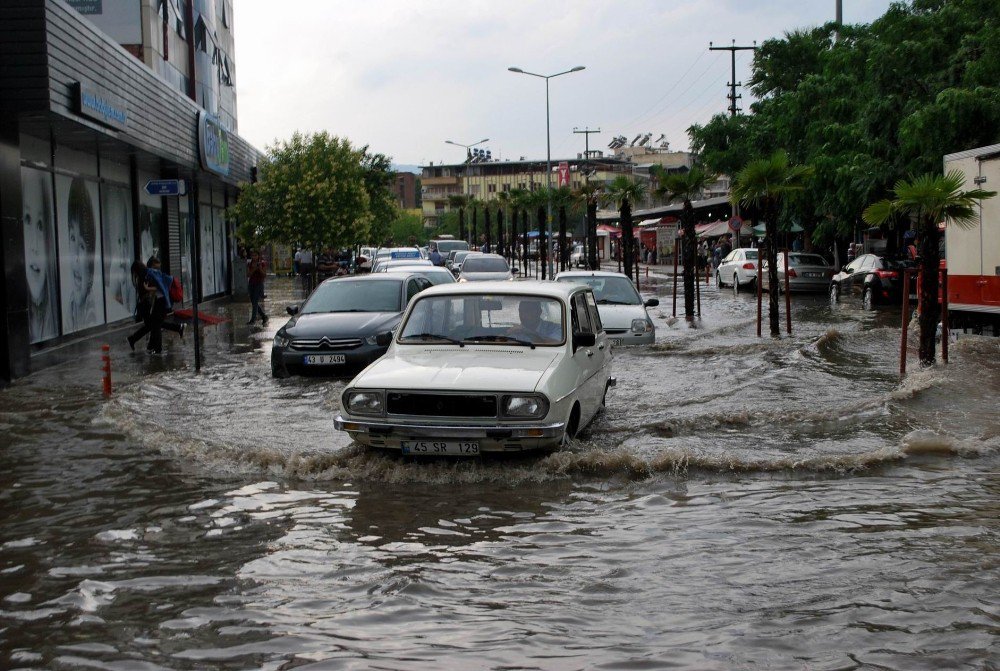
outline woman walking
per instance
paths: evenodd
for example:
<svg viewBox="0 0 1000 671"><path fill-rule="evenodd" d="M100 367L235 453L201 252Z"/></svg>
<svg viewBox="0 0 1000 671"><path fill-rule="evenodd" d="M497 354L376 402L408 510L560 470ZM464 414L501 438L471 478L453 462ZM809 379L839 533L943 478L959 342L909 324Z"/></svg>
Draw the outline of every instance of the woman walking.
<svg viewBox="0 0 1000 671"><path fill-rule="evenodd" d="M264 297L264 285L266 277L266 267L258 251L252 252L250 261L248 265L248 287L252 310L248 325L253 324L259 314L263 326L266 326L268 322L268 317L264 311L261 302Z"/></svg>
<svg viewBox="0 0 1000 671"><path fill-rule="evenodd" d="M167 314L173 309L168 289L173 279L159 270L161 262L155 257L151 257L141 275L141 284L137 285L138 300L137 315L143 322L143 326L126 339L128 344L134 351L135 344L148 333L147 352L154 355L162 355L162 329L175 331L183 338L185 323L165 322ZM132 269L134 283L142 266L141 262L135 262Z"/></svg>

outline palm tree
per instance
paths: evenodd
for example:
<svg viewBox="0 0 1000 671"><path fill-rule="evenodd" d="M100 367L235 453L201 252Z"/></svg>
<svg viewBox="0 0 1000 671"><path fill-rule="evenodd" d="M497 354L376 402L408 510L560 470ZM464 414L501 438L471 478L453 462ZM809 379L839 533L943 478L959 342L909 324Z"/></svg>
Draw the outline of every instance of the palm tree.
<svg viewBox="0 0 1000 671"><path fill-rule="evenodd" d="M921 311L919 317L919 357L922 364L931 365L935 362L937 325L940 317L939 294L940 237L939 222L947 221L963 228L971 228L977 224L979 211L977 202L995 196L996 192L977 189L962 191L965 178L961 171L953 170L944 175L927 174L908 180L899 180L893 188L894 198L876 202L864 211L863 218L870 225L881 226L901 217L913 223L919 242L919 262L921 282L919 288Z"/></svg>
<svg viewBox="0 0 1000 671"><path fill-rule="evenodd" d="M716 176L706 172L697 166L693 166L689 171L682 173L669 173L661 176L655 190L656 195L664 197L669 201L679 200L683 202L681 221L683 234L682 245L683 278L686 319L693 320L695 312L695 293L697 242L695 228L695 214L691 201L700 196L706 187L715 180Z"/></svg>
<svg viewBox="0 0 1000 671"><path fill-rule="evenodd" d="M506 253L506 237L504 228L505 224L504 211L509 207L510 199L509 192L501 191L497 196L498 205L497 212L497 241L498 253L503 256L508 257Z"/></svg>
<svg viewBox="0 0 1000 671"><path fill-rule="evenodd" d="M476 246L478 242L478 224L477 219L478 209L480 205L480 201L473 195L469 195L468 198L472 212L470 237L469 241L470 247Z"/></svg>
<svg viewBox="0 0 1000 671"><path fill-rule="evenodd" d="M604 197L605 201L613 204L618 208L622 227L621 240L621 251L624 261L625 273L631 280L635 246L633 231L632 212L632 205L643 198L647 190L645 185L637 182L624 175L618 175L608 187Z"/></svg>
<svg viewBox="0 0 1000 671"><path fill-rule="evenodd" d="M469 203L469 197L461 194L448 195L449 208L458 210L458 216L459 228L458 235L459 239L466 240L465 213L465 209Z"/></svg>
<svg viewBox="0 0 1000 671"><path fill-rule="evenodd" d="M541 270L541 279L547 279L547 264L548 248L549 242L546 235L548 197L548 190L543 187L529 193L528 199L530 208L535 210L538 235L538 260Z"/></svg>
<svg viewBox="0 0 1000 671"><path fill-rule="evenodd" d="M574 195L578 202L584 205L586 213L588 260L587 264L590 270L598 270L597 239L597 223L596 214L602 191L600 184L588 182L579 188Z"/></svg>
<svg viewBox="0 0 1000 671"><path fill-rule="evenodd" d="M559 262L558 267L560 271L565 270L568 253L566 237L567 231L567 208L572 206L575 201L572 190L566 186L552 189L552 202L553 206L558 208L559 221L558 232L558 255Z"/></svg>
<svg viewBox="0 0 1000 671"><path fill-rule="evenodd" d="M731 191L731 201L756 210L764 218L769 295L769 320L771 335L777 337L780 333L778 306L777 248L776 241L778 218L783 202L790 196L802 190L814 171L811 166L791 165L786 152L778 150L770 157L751 161L736 175Z"/></svg>
<svg viewBox="0 0 1000 671"><path fill-rule="evenodd" d="M491 220L491 207L489 202L484 202L484 219L485 239L485 243L490 253L494 252L492 247Z"/></svg>
<svg viewBox="0 0 1000 671"><path fill-rule="evenodd" d="M511 219L512 239L512 255L521 258L522 274L527 277L527 270L528 266L527 259L527 200L528 192L523 188L513 189L510 193L510 198L513 210ZM522 225L522 244L520 252L516 244L518 233L518 213L521 213Z"/></svg>

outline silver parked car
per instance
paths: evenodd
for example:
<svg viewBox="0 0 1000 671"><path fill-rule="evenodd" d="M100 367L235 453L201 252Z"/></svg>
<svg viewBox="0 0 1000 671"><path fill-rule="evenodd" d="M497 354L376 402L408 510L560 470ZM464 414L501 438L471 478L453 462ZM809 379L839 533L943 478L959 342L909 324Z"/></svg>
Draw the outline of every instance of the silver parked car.
<svg viewBox="0 0 1000 671"><path fill-rule="evenodd" d="M566 271L555 275L555 281L585 284L593 290L601 320L612 346L651 344L655 339L655 328L645 308L659 306L659 300L654 298L644 301L629 278L621 273L601 271Z"/></svg>
<svg viewBox="0 0 1000 671"><path fill-rule="evenodd" d="M788 283L790 291L827 291L830 284L830 279L834 273L834 268L821 256L817 254L798 252L788 252ZM785 281L785 252L778 252L776 262L779 285L779 291L784 291ZM765 259L761 264L761 273L764 278L769 270ZM766 278L761 289L766 291L769 287Z"/></svg>
<svg viewBox="0 0 1000 671"><path fill-rule="evenodd" d="M502 256L495 254L470 254L461 264L458 282L493 281L508 281L513 280L513 275L507 262Z"/></svg>
<svg viewBox="0 0 1000 671"><path fill-rule="evenodd" d="M734 293L739 293L741 288L752 284L757 280L758 257L758 250L754 248L738 248L731 251L721 262L716 271L716 281L719 289L728 284L732 286Z"/></svg>
<svg viewBox="0 0 1000 671"><path fill-rule="evenodd" d="M405 265L403 266L389 268L386 272L389 274L395 274L420 275L426 278L434 285L453 283L457 281L450 271L443 267L430 265Z"/></svg>

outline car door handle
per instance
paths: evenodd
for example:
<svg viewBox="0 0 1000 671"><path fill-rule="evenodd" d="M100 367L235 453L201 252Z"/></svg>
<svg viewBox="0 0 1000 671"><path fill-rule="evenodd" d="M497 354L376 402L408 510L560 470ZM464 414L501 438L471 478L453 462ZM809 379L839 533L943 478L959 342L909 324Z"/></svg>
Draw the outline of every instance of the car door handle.
<svg viewBox="0 0 1000 671"><path fill-rule="evenodd" d="M589 357L593 357L594 355L594 354L593 350L587 350L587 356Z"/></svg>
<svg viewBox="0 0 1000 671"><path fill-rule="evenodd" d="M603 351L605 348L605 344L603 343L598 346L598 349Z"/></svg>

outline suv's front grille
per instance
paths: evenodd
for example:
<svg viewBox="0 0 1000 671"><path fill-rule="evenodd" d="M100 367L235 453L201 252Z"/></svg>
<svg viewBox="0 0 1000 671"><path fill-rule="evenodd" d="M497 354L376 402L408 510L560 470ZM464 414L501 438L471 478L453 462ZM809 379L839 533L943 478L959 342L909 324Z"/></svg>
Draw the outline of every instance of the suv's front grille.
<svg viewBox="0 0 1000 671"><path fill-rule="evenodd" d="M395 392L389 392L387 396L387 413L394 415L405 415L455 417L497 417L497 397L492 394L438 394Z"/></svg>
<svg viewBox="0 0 1000 671"><path fill-rule="evenodd" d="M325 337L318 339L294 339L289 345L296 350L321 351L351 349L360 346L362 341L356 338L350 339L333 339Z"/></svg>

